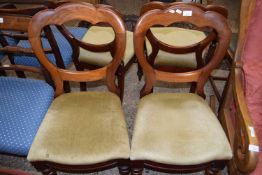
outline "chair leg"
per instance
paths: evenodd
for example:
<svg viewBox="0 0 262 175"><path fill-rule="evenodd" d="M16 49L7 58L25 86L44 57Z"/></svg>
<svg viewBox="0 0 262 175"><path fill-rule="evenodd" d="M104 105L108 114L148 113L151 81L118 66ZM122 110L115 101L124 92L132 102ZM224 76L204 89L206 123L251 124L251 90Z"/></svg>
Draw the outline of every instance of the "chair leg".
<svg viewBox="0 0 262 175"><path fill-rule="evenodd" d="M15 71L17 76L17 77L22 78L26 78L25 73L22 71Z"/></svg>
<svg viewBox="0 0 262 175"><path fill-rule="evenodd" d="M125 83L124 85L125 79L125 69L124 65L121 64L119 68L118 67L117 76L118 82L118 86L120 90L120 97L121 101L123 101L124 89Z"/></svg>
<svg viewBox="0 0 262 175"><path fill-rule="evenodd" d="M131 164L131 175L142 175L144 167L143 161L132 161Z"/></svg>
<svg viewBox="0 0 262 175"><path fill-rule="evenodd" d="M64 91L65 93L69 93L71 90L70 86L69 81L64 81L64 86L63 84L64 88Z"/></svg>
<svg viewBox="0 0 262 175"><path fill-rule="evenodd" d="M137 74L139 81L141 81L143 74L142 68L141 67L139 63L137 61L137 68L138 66Z"/></svg>
<svg viewBox="0 0 262 175"><path fill-rule="evenodd" d="M224 169L226 165L226 161L222 161L220 162L216 162L206 169L205 174L206 175L219 175L220 173L220 171Z"/></svg>
<svg viewBox="0 0 262 175"><path fill-rule="evenodd" d="M57 175L56 171L51 168L47 166L42 163L32 163L32 164L38 172L40 172L44 175Z"/></svg>
<svg viewBox="0 0 262 175"><path fill-rule="evenodd" d="M128 160L120 160L118 163L119 174L122 175L129 175L131 171L130 168L130 161Z"/></svg>

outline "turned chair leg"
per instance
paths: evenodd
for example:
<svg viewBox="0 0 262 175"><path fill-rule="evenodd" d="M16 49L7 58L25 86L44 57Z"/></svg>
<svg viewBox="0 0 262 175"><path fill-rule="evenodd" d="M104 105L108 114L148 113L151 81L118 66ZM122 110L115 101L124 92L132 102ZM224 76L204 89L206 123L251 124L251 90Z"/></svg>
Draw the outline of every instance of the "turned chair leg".
<svg viewBox="0 0 262 175"><path fill-rule="evenodd" d="M142 175L144 167L144 165L143 161L132 161L131 164L131 175Z"/></svg>
<svg viewBox="0 0 262 175"><path fill-rule="evenodd" d="M120 160L118 163L119 174L122 175L129 175L131 171L130 164L130 160Z"/></svg>
<svg viewBox="0 0 262 175"><path fill-rule="evenodd" d="M226 164L225 160L224 162L217 162L213 164L209 167L206 169L205 174L206 175L218 175L220 174L220 170L221 171L225 168Z"/></svg>
<svg viewBox="0 0 262 175"><path fill-rule="evenodd" d="M51 168L47 166L42 163L32 163L32 164L38 172L40 172L44 175L57 175L56 171Z"/></svg>

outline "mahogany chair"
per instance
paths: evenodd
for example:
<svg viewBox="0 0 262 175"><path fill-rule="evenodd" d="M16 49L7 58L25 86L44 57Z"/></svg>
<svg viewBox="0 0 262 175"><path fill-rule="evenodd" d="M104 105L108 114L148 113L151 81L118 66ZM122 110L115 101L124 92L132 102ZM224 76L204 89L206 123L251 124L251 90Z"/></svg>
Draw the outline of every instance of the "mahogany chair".
<svg viewBox="0 0 262 175"><path fill-rule="evenodd" d="M144 168L149 168L154 170L172 173L186 173L206 170L206 175L216 174L225 167L226 163L232 158L232 152L226 136L216 116L202 97L204 97L204 86L207 81L210 74L217 66L223 58L225 54L230 41L231 31L226 19L218 13L211 11L205 11L195 6L184 4L176 4L166 9L160 11L160 9L149 11L142 16L138 22L134 33L135 51L145 76L145 84L140 93L141 99L138 107L131 146L131 152L130 156L131 162L132 175L141 175ZM155 25L167 27L177 22L187 22L198 27L208 27L217 33L217 41L215 50L209 63L198 69L181 73L168 72L156 69L149 62L144 51L144 44L148 31ZM152 93L153 87L157 81L161 81L171 83L177 83L196 82L196 89L195 93ZM182 11L192 12L192 16L183 15L179 13L172 13L178 9Z"/></svg>
<svg viewBox="0 0 262 175"><path fill-rule="evenodd" d="M231 146L234 151L234 157L228 165L229 174L232 175L248 174L257 175L261 174L262 167L261 140L262 140L261 133L261 79L260 72L261 68L260 59L261 51L258 43L262 42L259 34L262 26L260 20L262 15L261 10L261 2L256 0L241 0L240 19L240 26L236 51L234 55L233 65L226 88L225 97L219 111L219 117L224 128L229 138Z"/></svg>
<svg viewBox="0 0 262 175"><path fill-rule="evenodd" d="M172 72L181 72L189 70L193 70L201 67L208 62L209 58L208 58L214 49L215 45L215 34L216 33L201 29L198 29L193 26L189 25L185 23L181 23L167 28L159 27L152 27L147 34L146 47L146 51L151 64L157 69ZM158 9L164 9L168 8L173 5L180 4L183 2L166 3L160 2L152 2L144 5L140 12L140 16L147 12L151 10ZM204 6L200 4L194 3L186 3L198 7L205 11L213 11L217 12L226 17L228 16L228 12L223 6L213 5ZM221 98L212 78L210 78L213 86L212 86L219 101ZM140 67L138 67L138 76L140 80L142 76L142 72ZM188 48L180 49L176 47L188 45ZM193 84L192 90L194 86Z"/></svg>
<svg viewBox="0 0 262 175"><path fill-rule="evenodd" d="M120 174L126 175L130 173L129 162L129 153L130 149L128 135L123 111L121 107L120 94L120 90L116 83L116 73L124 54L126 43L126 33L124 24L121 18L110 8L102 6L97 7L91 4L85 3L67 4L59 7L53 10L42 11L34 16L29 26L29 39L35 53L41 63L50 73L55 83L56 91L55 90L56 98L49 109L33 143L27 158L37 169L45 174L55 174L56 171L73 172L92 172L106 169L118 166ZM64 70L51 63L46 56L41 45L41 32L46 26L53 25L61 25L72 20L87 21L94 25L101 22L106 23L112 27L115 33L115 51L113 57L113 61L109 64L101 68L95 70L79 71ZM63 81L88 82L93 82L99 80L105 80L109 92L97 92L93 91L63 93Z"/></svg>

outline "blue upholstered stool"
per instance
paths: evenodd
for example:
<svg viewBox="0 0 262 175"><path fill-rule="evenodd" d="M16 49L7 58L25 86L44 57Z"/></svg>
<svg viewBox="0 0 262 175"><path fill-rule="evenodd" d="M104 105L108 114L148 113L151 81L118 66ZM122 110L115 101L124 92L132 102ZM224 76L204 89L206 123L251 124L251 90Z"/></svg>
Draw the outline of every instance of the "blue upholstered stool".
<svg viewBox="0 0 262 175"><path fill-rule="evenodd" d="M53 88L43 81L39 80L25 79L21 79L13 77L0 77L0 153L5 153L18 155L25 156L28 152L32 142L44 116L47 111L49 106L54 98L54 92Z"/></svg>
<svg viewBox="0 0 262 175"><path fill-rule="evenodd" d="M64 36L60 33L56 27L52 27L53 32L60 51L62 57L64 62L65 67L68 67L72 62L72 49L69 43ZM14 55L14 60L15 64L31 66L36 67L40 67L40 64L35 56L26 56L16 55L15 57ZM68 31L78 39L81 39L87 31L87 29L86 28L78 27L67 27ZM31 46L28 40L21 40L18 44L18 46L25 48L31 48ZM47 39L43 37L42 41L43 47L46 48L50 48L50 45ZM56 64L55 58L54 54L48 54L48 57L53 64Z"/></svg>

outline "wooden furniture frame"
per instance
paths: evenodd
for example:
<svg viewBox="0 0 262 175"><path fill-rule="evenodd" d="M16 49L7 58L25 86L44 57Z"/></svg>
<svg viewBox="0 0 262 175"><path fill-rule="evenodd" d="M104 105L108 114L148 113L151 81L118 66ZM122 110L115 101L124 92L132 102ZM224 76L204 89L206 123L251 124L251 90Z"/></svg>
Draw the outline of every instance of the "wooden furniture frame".
<svg viewBox="0 0 262 175"><path fill-rule="evenodd" d="M219 117L224 128L227 134L230 141L231 146L234 151L234 159L229 162L228 166L229 174L232 175L236 175L244 173L249 173L253 171L256 167L258 160L258 153L249 150L249 145L258 145L258 139L256 135L252 137L250 131L249 126L254 126L250 116L245 99L243 84L243 73L242 66L240 61L242 54L246 38L247 30L256 4L256 0L242 0L241 4L240 15L240 27L236 53L234 59L234 64L229 77L224 93L224 99L219 111ZM235 128L232 119L232 114L231 109L233 103L236 108L236 114L235 118L237 126Z"/></svg>
<svg viewBox="0 0 262 175"><path fill-rule="evenodd" d="M223 16L211 11L205 12L198 7L186 4L176 4L164 10L155 10L145 13L139 20L136 27L134 35L135 41L135 49L138 60L143 70L145 77L145 84L140 93L141 97L152 93L153 87L156 81L160 81L174 83L196 82L196 89L195 93L205 98L204 90L204 86L208 79L213 69L215 69L223 58L225 54L230 41L231 31L229 26L226 20ZM154 68L148 61L144 52L144 46L145 38L150 27L155 25L168 26L176 22L184 22L186 21L198 27L210 27L218 34L217 42L217 46L212 58L208 64L199 69L182 73L165 72ZM205 174L207 175L216 174L225 167L227 160L217 160L197 165L187 165L183 166L179 165L170 165L144 160L131 160L131 171L133 175L141 175L144 168L149 168L155 170L172 173L179 172L179 173L184 172L186 173L206 170ZM192 10L193 15L189 17L183 16L176 13L169 13L176 9L185 10Z"/></svg>
<svg viewBox="0 0 262 175"><path fill-rule="evenodd" d="M210 44L208 52L206 56L205 61L208 62L210 58L208 57L212 56L212 53L215 48L215 42L216 36L215 32L209 32L208 36L202 41L198 43L196 43L185 48L181 48L169 45L159 40L154 36L150 30L149 30L147 34L147 37L152 47L152 52L148 57L148 59L151 65L155 67L156 69L171 72L183 72L192 70L192 68L182 68L171 66L160 66L154 65L155 59L160 49L167 52L171 53L182 54L189 53L193 53L195 52L197 64L197 68L196 69L203 67L205 63L204 62L204 58L202 58L203 52L206 47ZM142 8L139 15L141 16L145 13L151 10L158 9L164 10L174 5L183 4L185 4L182 2L167 3L159 2L152 2L145 4ZM203 6L203 5L195 3L186 3L187 4L198 7L204 11L213 11L218 13L222 15L226 18L228 17L228 12L226 8L222 6L214 5ZM212 76L210 79L213 88L218 99L220 101L220 97L217 89L215 85L214 84ZM140 66L138 63L138 70L137 74L140 81L141 79L143 74ZM194 91L195 86L193 83L191 87L191 92ZM198 29L197 28L193 26L193 30L194 29L202 31L204 30Z"/></svg>
<svg viewBox="0 0 262 175"><path fill-rule="evenodd" d="M116 76L115 75L123 57L126 43L126 33L124 24L122 20L111 8L107 8L104 6L96 6L86 3L80 3L76 4L67 4L53 10L49 10L39 13L33 17L28 30L30 42L37 57L42 64L50 73L54 81L56 89L55 95L58 96L64 93L63 86L63 81L90 82L105 79L109 91L120 96L120 88L115 84ZM112 62L104 67L95 70L83 71L73 71L61 69L50 63L45 54L41 45L41 32L43 28L49 25L61 25L66 22L72 20L79 20L87 21L93 24L102 23L100 22L107 23L112 26L115 32L115 43L117 47L114 54L114 58ZM110 161L89 165L67 165L50 162L41 161L32 163L37 169L45 174L56 174L56 171L75 172L79 173L84 172L92 172L106 169L118 166L120 174L126 175L130 172L128 160L110 160Z"/></svg>

